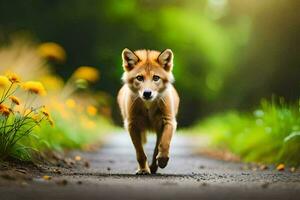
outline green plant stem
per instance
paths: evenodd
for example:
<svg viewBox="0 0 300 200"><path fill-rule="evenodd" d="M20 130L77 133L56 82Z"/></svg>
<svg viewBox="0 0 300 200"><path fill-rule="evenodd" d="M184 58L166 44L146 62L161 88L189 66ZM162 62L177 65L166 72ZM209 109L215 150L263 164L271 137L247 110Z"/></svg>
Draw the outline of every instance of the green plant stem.
<svg viewBox="0 0 300 200"><path fill-rule="evenodd" d="M8 92L9 92L13 85L12 81L9 87L6 92L3 92L0 102L1 105L5 100L6 100Z"/></svg>

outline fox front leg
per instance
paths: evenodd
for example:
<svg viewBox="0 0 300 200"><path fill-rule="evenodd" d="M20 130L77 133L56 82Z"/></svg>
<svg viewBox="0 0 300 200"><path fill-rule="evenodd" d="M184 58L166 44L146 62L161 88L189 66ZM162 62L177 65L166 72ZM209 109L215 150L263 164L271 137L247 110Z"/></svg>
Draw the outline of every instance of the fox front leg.
<svg viewBox="0 0 300 200"><path fill-rule="evenodd" d="M162 134L159 145L158 146L158 150L157 161L158 165L160 168L164 168L167 166L169 159L169 152L171 140L174 132L175 132L176 128L176 121L174 120L168 120L164 125Z"/></svg>
<svg viewBox="0 0 300 200"><path fill-rule="evenodd" d="M132 126L130 127L129 128L129 132L136 152L136 156L138 163L138 169L136 172L137 175L143 175L150 174L150 169L148 165L147 158L143 148L142 138L141 135L141 131L140 131Z"/></svg>

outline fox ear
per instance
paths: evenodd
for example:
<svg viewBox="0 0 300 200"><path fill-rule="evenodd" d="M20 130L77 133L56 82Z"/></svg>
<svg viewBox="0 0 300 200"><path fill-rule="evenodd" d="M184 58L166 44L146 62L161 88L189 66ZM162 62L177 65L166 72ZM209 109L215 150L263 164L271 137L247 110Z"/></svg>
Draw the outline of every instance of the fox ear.
<svg viewBox="0 0 300 200"><path fill-rule="evenodd" d="M162 52L161 53L158 57L158 61L163 67L166 71L171 71L173 67L173 51L172 53L171 49L167 49Z"/></svg>
<svg viewBox="0 0 300 200"><path fill-rule="evenodd" d="M136 54L127 48L125 48L122 52L123 67L125 71L130 71L139 60L139 59Z"/></svg>

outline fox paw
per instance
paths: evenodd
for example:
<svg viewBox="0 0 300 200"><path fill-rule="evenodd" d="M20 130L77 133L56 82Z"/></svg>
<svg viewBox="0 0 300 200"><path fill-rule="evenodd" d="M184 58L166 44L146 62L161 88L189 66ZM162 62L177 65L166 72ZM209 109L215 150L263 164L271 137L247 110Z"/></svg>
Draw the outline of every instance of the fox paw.
<svg viewBox="0 0 300 200"><path fill-rule="evenodd" d="M157 159L157 163L160 168L165 168L167 166L169 159L169 157L158 157Z"/></svg>
<svg viewBox="0 0 300 200"><path fill-rule="evenodd" d="M152 164L151 163L150 168L151 174L155 174L157 171L158 167L156 163Z"/></svg>
<svg viewBox="0 0 300 200"><path fill-rule="evenodd" d="M149 175L150 173L150 169L148 168L149 169L145 168L147 169L139 169L136 171L136 175Z"/></svg>

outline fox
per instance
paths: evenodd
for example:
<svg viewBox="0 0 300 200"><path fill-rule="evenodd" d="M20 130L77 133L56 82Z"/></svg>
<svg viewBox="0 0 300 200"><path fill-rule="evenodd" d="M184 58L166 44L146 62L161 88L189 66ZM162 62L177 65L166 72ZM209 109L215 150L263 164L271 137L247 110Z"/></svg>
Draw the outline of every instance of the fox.
<svg viewBox="0 0 300 200"><path fill-rule="evenodd" d="M129 134L135 150L138 167L136 174L139 175L156 174L158 167L163 168L167 166L169 159L169 152L172 137L176 131L177 125L176 118L180 101L178 93L173 85L174 77L172 72L173 68L173 53L171 49L167 49L161 52L153 50L140 50L132 51L126 47L122 52L122 59L123 73L122 77L123 85L118 93L117 99L123 120L124 127ZM156 133L156 142L152 158L151 166L149 166L146 155L143 148L143 144L146 143L146 131L151 131Z"/></svg>

